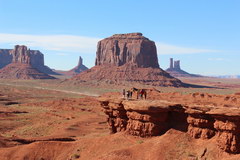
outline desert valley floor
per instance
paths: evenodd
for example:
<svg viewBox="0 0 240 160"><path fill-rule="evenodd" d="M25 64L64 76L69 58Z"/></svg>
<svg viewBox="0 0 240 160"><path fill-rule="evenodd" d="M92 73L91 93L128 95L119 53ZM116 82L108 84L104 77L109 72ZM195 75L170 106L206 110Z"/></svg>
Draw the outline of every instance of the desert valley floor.
<svg viewBox="0 0 240 160"><path fill-rule="evenodd" d="M73 159L81 159L85 160L96 159L116 160L137 159L157 159L203 159L207 157L207 159L240 159L240 154L231 154L224 152L216 146L215 139L209 139L193 138L186 133L174 128L170 129L160 136L152 136L144 138L137 136L130 135L125 132L118 132L114 134L110 134L107 118L103 111L98 100L101 97L109 97L122 98L120 93L123 88L128 88L132 87L131 85L118 87L113 85L87 84L80 85L68 84L61 80L0 80L0 87L0 150L1 160L29 159L44 160L56 159L60 160ZM233 95L240 91L240 80L232 80L208 78L186 78L181 80L185 82L200 85L208 86L214 88L186 88L156 87L155 89L166 95L168 94L174 97L174 92L178 92L184 95L194 93L205 93L210 94ZM144 104L150 102L152 99L142 100L136 100L133 95L133 100L128 101L139 101ZM136 86L147 88L149 86ZM168 97L168 101L171 101L171 97Z"/></svg>

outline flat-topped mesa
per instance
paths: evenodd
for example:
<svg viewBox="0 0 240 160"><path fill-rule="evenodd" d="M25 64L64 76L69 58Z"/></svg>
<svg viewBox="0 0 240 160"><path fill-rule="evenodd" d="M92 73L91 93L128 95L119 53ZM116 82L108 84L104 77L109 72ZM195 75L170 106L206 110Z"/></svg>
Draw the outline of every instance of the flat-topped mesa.
<svg viewBox="0 0 240 160"><path fill-rule="evenodd" d="M12 59L12 63L16 63L29 64L31 63L30 58L30 49L27 49L27 47L23 45L22 46L18 45L16 45L14 49L10 51L10 55L11 54L13 58Z"/></svg>
<svg viewBox="0 0 240 160"><path fill-rule="evenodd" d="M119 34L115 34L112 36L105 39L115 39L113 38L118 39L143 39L150 40L148 38L144 37L142 33L141 33L135 32L137 33L133 33Z"/></svg>
<svg viewBox="0 0 240 160"><path fill-rule="evenodd" d="M126 64L142 68L146 68L150 67L155 68L159 68L157 53L156 47L154 42L143 36L142 37L142 33L130 33L126 34L116 34L110 37L104 39L98 42L97 50L96 55L96 61L95 63L97 66L106 65L121 66Z"/></svg>

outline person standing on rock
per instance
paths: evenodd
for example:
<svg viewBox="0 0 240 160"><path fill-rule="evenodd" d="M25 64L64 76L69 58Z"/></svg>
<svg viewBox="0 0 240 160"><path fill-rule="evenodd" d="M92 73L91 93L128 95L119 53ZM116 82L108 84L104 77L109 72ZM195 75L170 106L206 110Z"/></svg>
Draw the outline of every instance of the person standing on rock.
<svg viewBox="0 0 240 160"><path fill-rule="evenodd" d="M123 93L123 97L125 100L125 96L126 94L125 89L123 89L122 95Z"/></svg>
<svg viewBox="0 0 240 160"><path fill-rule="evenodd" d="M131 98L130 97L130 91L128 89L127 94L127 99Z"/></svg>
<svg viewBox="0 0 240 160"><path fill-rule="evenodd" d="M130 89L129 93L130 91L129 97L130 95L131 100L132 99L132 95L133 93Z"/></svg>

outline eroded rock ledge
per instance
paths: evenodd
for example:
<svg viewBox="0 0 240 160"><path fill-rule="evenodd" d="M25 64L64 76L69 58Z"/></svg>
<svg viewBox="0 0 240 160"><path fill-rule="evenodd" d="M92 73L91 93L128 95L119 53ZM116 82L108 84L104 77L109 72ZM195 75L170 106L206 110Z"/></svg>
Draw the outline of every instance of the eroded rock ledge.
<svg viewBox="0 0 240 160"><path fill-rule="evenodd" d="M144 137L163 135L168 130L172 128L186 132L192 137L204 139L216 138L217 145L223 150L229 153L240 153L240 111L237 107L235 108L219 107L211 105L187 104L182 104L161 100L130 100L105 98L101 97L99 101L105 112L108 116L108 122L110 129L113 133L124 131L128 132L129 134Z"/></svg>

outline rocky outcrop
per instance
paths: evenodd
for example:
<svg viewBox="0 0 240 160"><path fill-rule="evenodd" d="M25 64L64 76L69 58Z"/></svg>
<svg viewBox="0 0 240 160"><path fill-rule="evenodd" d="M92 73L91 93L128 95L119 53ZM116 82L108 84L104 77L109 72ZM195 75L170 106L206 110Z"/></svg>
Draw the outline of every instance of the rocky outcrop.
<svg viewBox="0 0 240 160"><path fill-rule="evenodd" d="M139 67L145 68L150 67L155 68L159 68L159 66L157 58L157 53L155 43L142 35L142 33L131 33L127 34L116 34L108 38L102 40L98 42L96 57L96 65L104 65L104 64L116 66L121 66L125 64L130 63Z"/></svg>
<svg viewBox="0 0 240 160"><path fill-rule="evenodd" d="M159 67L156 49L155 43L142 35L141 33L130 33L128 34L116 34L108 38L99 41L97 48L96 57L96 66L88 70L83 72L76 76L71 79L71 81L80 82L80 83L85 82L94 81L98 83L118 84L134 83L138 83L150 85L163 86L176 86L174 87L184 86L184 84L179 80L171 76L167 73L161 69Z"/></svg>
<svg viewBox="0 0 240 160"><path fill-rule="evenodd" d="M12 62L12 55L9 54L10 50L11 49L0 49L0 69L4 67Z"/></svg>
<svg viewBox="0 0 240 160"><path fill-rule="evenodd" d="M170 63L169 68L164 71L168 72L171 76L176 77L202 77L201 75L193 74L191 74L181 69L180 64L180 60L174 61L173 62L173 58L170 58Z"/></svg>
<svg viewBox="0 0 240 160"><path fill-rule="evenodd" d="M88 68L83 64L83 60L81 56L80 55L78 65L72 69L68 71L54 70L55 72L63 75L72 76L76 75L86 70L88 70Z"/></svg>
<svg viewBox="0 0 240 160"><path fill-rule="evenodd" d="M26 49L28 48L26 46L22 46L16 45L14 49L10 51L10 53L12 56L12 63L30 64L30 49Z"/></svg>
<svg viewBox="0 0 240 160"><path fill-rule="evenodd" d="M56 79L44 73L43 73L36 69L31 65L31 58L30 51L26 46L22 46L16 45L14 49L10 51L10 55L12 56L12 62L0 70L0 78L3 79Z"/></svg>
<svg viewBox="0 0 240 160"><path fill-rule="evenodd" d="M55 72L50 68L44 64L44 54L37 50L30 50L30 62L32 66L41 72L48 74L56 75L60 75L59 74Z"/></svg>
<svg viewBox="0 0 240 160"><path fill-rule="evenodd" d="M12 62L29 63L27 59L29 59L30 56L30 64L35 68L44 73L48 74L59 75L55 72L51 70L48 66L44 65L44 56L40 51L36 50L30 50L30 48L27 52L26 49L28 47L24 46L16 45L14 49L13 50L7 49L0 49L0 69L4 67ZM16 54L18 52L21 54Z"/></svg>
<svg viewBox="0 0 240 160"><path fill-rule="evenodd" d="M113 133L124 131L132 135L144 137L155 136L159 136L163 134L167 131L172 128L188 133L192 138L209 139L213 138L219 147L223 150L229 153L240 153L240 114L239 107L236 102L234 107L224 107L224 105L228 104L230 99L224 100L225 104L222 106L214 104L215 96L212 96L213 100L207 104L200 104L198 97L195 101L195 103L177 103L180 101L169 101L164 99L160 100L127 100L118 98L104 97L99 98L99 101L105 113L108 117L108 122L110 129ZM236 100L236 96L230 96L238 102L240 98ZM185 98L185 97L174 95L180 99ZM192 97L192 94L187 97Z"/></svg>

